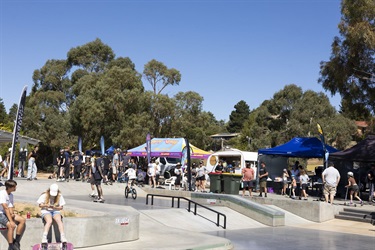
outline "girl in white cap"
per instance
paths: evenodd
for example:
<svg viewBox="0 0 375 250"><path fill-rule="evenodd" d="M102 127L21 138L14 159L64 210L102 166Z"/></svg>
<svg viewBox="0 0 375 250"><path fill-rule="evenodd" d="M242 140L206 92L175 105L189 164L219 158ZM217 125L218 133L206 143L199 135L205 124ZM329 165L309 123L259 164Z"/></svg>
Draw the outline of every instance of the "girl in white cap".
<svg viewBox="0 0 375 250"><path fill-rule="evenodd" d="M54 219L56 221L61 237L61 242L66 243L67 241L65 237L64 229L62 219L61 213L60 212L65 204L65 201L59 189L57 184L52 184L49 189L40 196L37 202L41 210L42 218L45 222L44 230L42 238L42 247L47 245L48 241L47 240L47 236Z"/></svg>

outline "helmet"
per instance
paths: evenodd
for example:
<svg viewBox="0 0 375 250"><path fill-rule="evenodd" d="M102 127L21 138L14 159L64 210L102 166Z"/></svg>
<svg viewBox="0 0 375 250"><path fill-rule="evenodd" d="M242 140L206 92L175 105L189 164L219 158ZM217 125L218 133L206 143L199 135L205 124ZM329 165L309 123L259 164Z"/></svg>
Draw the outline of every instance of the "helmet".
<svg viewBox="0 0 375 250"><path fill-rule="evenodd" d="M353 177L354 176L353 172L348 172L347 175Z"/></svg>

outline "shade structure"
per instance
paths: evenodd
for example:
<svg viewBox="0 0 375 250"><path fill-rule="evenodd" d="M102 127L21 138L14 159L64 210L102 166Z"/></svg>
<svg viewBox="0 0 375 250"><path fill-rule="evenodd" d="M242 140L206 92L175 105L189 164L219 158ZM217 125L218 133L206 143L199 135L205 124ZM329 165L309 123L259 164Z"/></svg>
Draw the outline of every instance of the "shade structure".
<svg viewBox="0 0 375 250"><path fill-rule="evenodd" d="M329 159L336 160L348 161L357 162L375 162L375 135L369 135L363 140L358 143L354 146L345 150L337 152L334 153L329 155Z"/></svg>
<svg viewBox="0 0 375 250"><path fill-rule="evenodd" d="M151 157L162 157L179 158L183 158L183 150L186 146L184 138L153 138L151 141ZM191 158L195 158L204 159L208 158L211 154L211 153L198 148L190 143ZM139 146L128 150L128 155L133 156L140 156L147 157L146 143Z"/></svg>
<svg viewBox="0 0 375 250"><path fill-rule="evenodd" d="M325 158L325 152L322 143L318 138L314 137L296 137L284 144L271 148L258 150L258 154L269 155L275 155L287 157L306 158ZM330 154L338 151L338 150L326 144L325 147Z"/></svg>

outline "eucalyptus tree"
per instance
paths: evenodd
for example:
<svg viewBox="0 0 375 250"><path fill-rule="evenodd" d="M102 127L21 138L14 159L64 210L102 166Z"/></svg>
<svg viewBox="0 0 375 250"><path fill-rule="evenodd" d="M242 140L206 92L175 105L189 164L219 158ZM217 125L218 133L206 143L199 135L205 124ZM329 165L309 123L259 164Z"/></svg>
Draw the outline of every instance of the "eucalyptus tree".
<svg viewBox="0 0 375 250"><path fill-rule="evenodd" d="M155 95L159 94L168 86L175 85L179 85L179 84L181 80L181 75L179 71L173 68L168 68L161 62L157 61L154 59L150 61L144 66L144 69L143 74L145 78L150 84Z"/></svg>
<svg viewBox="0 0 375 250"><path fill-rule="evenodd" d="M185 137L189 138L189 142L193 144L198 147L205 149L210 149L213 142L210 135L220 132L222 128L220 127L219 123L215 118L212 113L203 111L203 100L205 99L196 92L192 91L186 92L178 92L174 97L175 103L176 103L172 130L174 134L181 137Z"/></svg>
<svg viewBox="0 0 375 250"><path fill-rule="evenodd" d="M334 38L331 46L332 50L330 60L321 62L319 83L320 82L324 89L329 91L333 94L340 94L342 98L341 107L343 114L353 119L365 119L374 114L375 110L375 0L343 0L341 6L341 20L338 26L340 35Z"/></svg>
<svg viewBox="0 0 375 250"><path fill-rule="evenodd" d="M252 139L252 148L256 149L260 148L277 146L288 141L294 137L304 137L317 136L318 134L316 127L317 123L321 125L325 132L327 142L339 148L345 148L350 142L356 131L354 122L338 113L330 103L328 97L321 92L316 92L309 90L303 92L301 88L293 84L284 87L284 89L274 94L271 100L264 101L260 107L251 112L250 116L243 129L242 134L250 135Z"/></svg>

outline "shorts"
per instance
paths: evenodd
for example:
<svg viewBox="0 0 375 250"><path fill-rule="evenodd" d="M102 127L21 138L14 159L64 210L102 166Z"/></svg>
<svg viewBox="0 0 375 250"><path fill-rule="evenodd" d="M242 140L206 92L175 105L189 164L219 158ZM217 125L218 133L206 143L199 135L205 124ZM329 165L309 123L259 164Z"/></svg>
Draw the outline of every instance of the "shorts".
<svg viewBox="0 0 375 250"><path fill-rule="evenodd" d="M94 180L94 185L99 186L101 185L102 180L101 179L99 180L95 179L97 180Z"/></svg>
<svg viewBox="0 0 375 250"><path fill-rule="evenodd" d="M266 188L267 186L267 181L260 181L259 184L261 188Z"/></svg>
<svg viewBox="0 0 375 250"><path fill-rule="evenodd" d="M243 188L252 188L253 186L253 181L243 181Z"/></svg>
<svg viewBox="0 0 375 250"><path fill-rule="evenodd" d="M117 167L116 166L112 166L112 174L117 174Z"/></svg>
<svg viewBox="0 0 375 250"><path fill-rule="evenodd" d="M327 185L324 185L323 192L324 195L329 195L327 194L334 195L336 194L336 187Z"/></svg>
<svg viewBox="0 0 375 250"><path fill-rule="evenodd" d="M95 180L93 176L91 176L90 180L90 184L95 185Z"/></svg>
<svg viewBox="0 0 375 250"><path fill-rule="evenodd" d="M4 225L5 227L6 225L9 221L7 217L4 213L0 213L0 224Z"/></svg>
<svg viewBox="0 0 375 250"><path fill-rule="evenodd" d="M304 183L305 184L301 184L300 188L301 190L305 190L306 191L308 187L308 184Z"/></svg>
<svg viewBox="0 0 375 250"><path fill-rule="evenodd" d="M104 169L103 171L103 175L106 176L108 175L109 169Z"/></svg>
<svg viewBox="0 0 375 250"><path fill-rule="evenodd" d="M46 211L48 212L43 211L41 215L42 219L44 219L44 216L50 214L52 217L52 219L55 215L60 214L61 215L60 211L56 211L55 210L51 211Z"/></svg>
<svg viewBox="0 0 375 250"><path fill-rule="evenodd" d="M205 177L205 175L201 176L196 178L197 181L202 181L206 180Z"/></svg>
<svg viewBox="0 0 375 250"><path fill-rule="evenodd" d="M350 187L350 191L353 192L359 192L359 186L357 185L352 185L354 186Z"/></svg>

